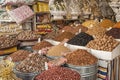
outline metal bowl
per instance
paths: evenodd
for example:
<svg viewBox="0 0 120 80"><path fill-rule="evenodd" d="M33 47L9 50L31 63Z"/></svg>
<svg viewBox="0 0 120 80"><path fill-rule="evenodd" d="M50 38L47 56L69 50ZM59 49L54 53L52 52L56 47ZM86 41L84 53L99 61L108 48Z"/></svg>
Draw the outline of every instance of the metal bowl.
<svg viewBox="0 0 120 80"><path fill-rule="evenodd" d="M90 74L92 75L81 76L81 80L96 80L97 78L97 74Z"/></svg>
<svg viewBox="0 0 120 80"><path fill-rule="evenodd" d="M18 71L15 69L13 71L16 75L17 77L22 79L23 80L33 80L33 78L39 73L26 73Z"/></svg>
<svg viewBox="0 0 120 80"><path fill-rule="evenodd" d="M79 66L68 64L67 65L68 67L77 71L82 75L87 75L97 73L97 65L98 67L97 62L96 64L85 66Z"/></svg>

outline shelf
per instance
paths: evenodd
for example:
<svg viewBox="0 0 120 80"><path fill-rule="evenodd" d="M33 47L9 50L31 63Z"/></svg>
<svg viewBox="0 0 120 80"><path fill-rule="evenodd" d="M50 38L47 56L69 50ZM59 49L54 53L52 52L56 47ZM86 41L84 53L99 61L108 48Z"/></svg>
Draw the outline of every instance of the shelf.
<svg viewBox="0 0 120 80"><path fill-rule="evenodd" d="M46 24L50 24L51 22L42 23L40 22L35 23L41 25Z"/></svg>
<svg viewBox="0 0 120 80"><path fill-rule="evenodd" d="M14 22L16 21L10 20L0 20L0 22Z"/></svg>
<svg viewBox="0 0 120 80"><path fill-rule="evenodd" d="M36 12L36 14L49 14L51 12L47 11L45 12Z"/></svg>
<svg viewBox="0 0 120 80"><path fill-rule="evenodd" d="M49 1L39 0L38 1L40 2L49 3Z"/></svg>
<svg viewBox="0 0 120 80"><path fill-rule="evenodd" d="M78 19L53 19L50 21L63 21L61 20L65 21L69 21L80 20Z"/></svg>

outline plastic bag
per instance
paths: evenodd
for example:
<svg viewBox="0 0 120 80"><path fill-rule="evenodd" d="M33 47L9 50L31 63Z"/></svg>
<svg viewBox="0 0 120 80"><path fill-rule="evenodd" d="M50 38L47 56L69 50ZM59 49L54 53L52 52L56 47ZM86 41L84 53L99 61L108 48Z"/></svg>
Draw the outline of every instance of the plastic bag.
<svg viewBox="0 0 120 80"><path fill-rule="evenodd" d="M35 14L34 13L30 8L29 6L25 5L22 6L10 11L8 11L8 13L11 17L13 19L17 22L15 23L21 24L25 22L27 20L31 18L33 18L31 17Z"/></svg>
<svg viewBox="0 0 120 80"><path fill-rule="evenodd" d="M31 4L36 0L4 0L2 5L12 5L25 4Z"/></svg>

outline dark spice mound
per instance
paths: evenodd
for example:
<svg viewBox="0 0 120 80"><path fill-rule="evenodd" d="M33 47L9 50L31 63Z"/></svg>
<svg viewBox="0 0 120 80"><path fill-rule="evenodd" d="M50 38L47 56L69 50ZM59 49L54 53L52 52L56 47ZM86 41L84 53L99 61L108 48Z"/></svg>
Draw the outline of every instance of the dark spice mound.
<svg viewBox="0 0 120 80"><path fill-rule="evenodd" d="M115 37L113 38L117 39L120 39L120 28L113 28L105 33L109 36Z"/></svg>
<svg viewBox="0 0 120 80"><path fill-rule="evenodd" d="M97 63L97 58L91 54L89 53L85 50L83 50L79 49L67 55L66 56L68 65L69 64L80 66L83 66L92 65L96 63Z"/></svg>
<svg viewBox="0 0 120 80"><path fill-rule="evenodd" d="M86 46L89 41L93 40L93 37L86 33L82 32L80 33L67 42L69 44L81 46Z"/></svg>
<svg viewBox="0 0 120 80"><path fill-rule="evenodd" d="M79 73L78 73L75 71L71 70L67 68L59 67L56 67L49 69L46 71L45 71L36 77L34 80L80 80L80 77Z"/></svg>

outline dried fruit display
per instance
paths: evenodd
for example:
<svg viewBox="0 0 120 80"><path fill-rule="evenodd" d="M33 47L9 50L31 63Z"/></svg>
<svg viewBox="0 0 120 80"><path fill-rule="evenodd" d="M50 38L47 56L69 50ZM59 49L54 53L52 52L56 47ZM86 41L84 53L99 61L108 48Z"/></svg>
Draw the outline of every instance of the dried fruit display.
<svg viewBox="0 0 120 80"><path fill-rule="evenodd" d="M112 29L106 32L106 35L114 37L116 39L120 39L120 28L112 28Z"/></svg>
<svg viewBox="0 0 120 80"><path fill-rule="evenodd" d="M82 32L80 33L71 39L67 42L69 44L81 46L83 46L87 45L88 42L94 39L93 38L93 37L86 33Z"/></svg>

